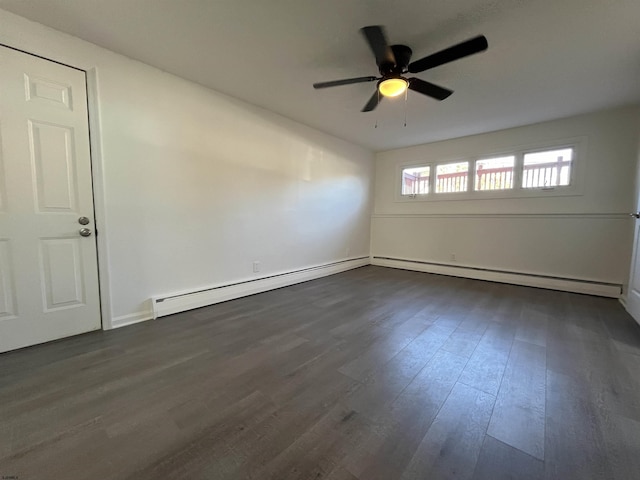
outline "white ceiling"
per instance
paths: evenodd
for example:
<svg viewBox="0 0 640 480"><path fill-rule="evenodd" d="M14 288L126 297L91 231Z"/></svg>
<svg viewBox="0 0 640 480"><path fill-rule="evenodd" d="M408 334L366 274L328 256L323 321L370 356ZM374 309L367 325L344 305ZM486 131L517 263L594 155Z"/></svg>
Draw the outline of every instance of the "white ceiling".
<svg viewBox="0 0 640 480"><path fill-rule="evenodd" d="M626 104L640 103L640 0L261 0L0 0L1 8L65 32L366 147L378 151L516 126ZM386 100L372 113L359 112L375 89L375 83L342 86L324 90L313 90L313 82L377 74L375 61L359 30L362 26L384 24L390 43L408 44L414 51L414 60L482 33L489 41L488 51L416 75L456 91L442 103L409 91L406 128L404 99Z"/></svg>

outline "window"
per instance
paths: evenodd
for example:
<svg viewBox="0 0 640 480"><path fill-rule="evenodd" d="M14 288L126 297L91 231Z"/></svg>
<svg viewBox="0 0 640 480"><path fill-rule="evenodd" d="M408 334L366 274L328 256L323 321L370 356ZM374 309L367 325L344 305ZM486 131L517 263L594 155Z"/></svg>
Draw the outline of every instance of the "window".
<svg viewBox="0 0 640 480"><path fill-rule="evenodd" d="M573 153L573 148L565 148L563 149L542 151L524 154L522 182L522 188L549 188L557 186L568 186L570 183L570 175Z"/></svg>
<svg viewBox="0 0 640 480"><path fill-rule="evenodd" d="M436 182L435 193L442 193L467 192L469 162L459 162L449 164L437 165L436 170Z"/></svg>
<svg viewBox="0 0 640 480"><path fill-rule="evenodd" d="M418 167L406 168L402 170L402 195L408 195L425 194L429 193L430 173L430 166L422 166Z"/></svg>
<svg viewBox="0 0 640 480"><path fill-rule="evenodd" d="M484 191L512 189L514 185L514 178L515 156L508 156L484 159L476 161L476 174L474 187L475 191Z"/></svg>
<svg viewBox="0 0 640 480"><path fill-rule="evenodd" d="M461 157L445 160L399 165L396 170L396 184L395 195L397 201L411 201L415 200L428 201L517 198L548 196L569 196L582 194L585 168L580 163L586 154L587 137L575 137L560 141L517 148L492 154L483 154L476 157Z"/></svg>

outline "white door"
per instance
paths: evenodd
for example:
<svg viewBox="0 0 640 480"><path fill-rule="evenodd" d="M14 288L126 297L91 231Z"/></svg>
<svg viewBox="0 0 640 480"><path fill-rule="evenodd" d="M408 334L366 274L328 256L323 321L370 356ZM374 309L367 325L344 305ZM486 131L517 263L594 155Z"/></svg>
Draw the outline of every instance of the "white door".
<svg viewBox="0 0 640 480"><path fill-rule="evenodd" d="M61 338L101 328L100 317L94 218L85 76L84 72L4 47L0 46L0 352ZM87 228L90 236L81 236L80 228ZM84 226L79 223L80 217L87 217L88 223Z"/></svg>
<svg viewBox="0 0 640 480"><path fill-rule="evenodd" d="M638 323L640 323L640 251L639 253L640 245L639 246L640 238L640 212L631 215L635 216L634 223L634 239L632 261L630 270L629 289L627 297L627 310ZM640 205L640 198L639 200L639 207Z"/></svg>

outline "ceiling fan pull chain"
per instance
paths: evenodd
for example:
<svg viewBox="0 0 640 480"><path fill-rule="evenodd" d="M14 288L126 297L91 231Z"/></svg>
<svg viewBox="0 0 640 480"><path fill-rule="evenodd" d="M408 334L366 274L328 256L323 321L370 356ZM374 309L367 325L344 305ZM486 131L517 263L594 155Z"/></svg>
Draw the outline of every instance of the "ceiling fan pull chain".
<svg viewBox="0 0 640 480"><path fill-rule="evenodd" d="M407 125L407 108L408 102L407 104L408 93L408 89L406 89L405 92L405 96L404 115L404 127L408 126Z"/></svg>
<svg viewBox="0 0 640 480"><path fill-rule="evenodd" d="M378 111L376 110L375 124L374 128L378 129ZM378 98L378 104L380 101L380 94L379 89L376 89L377 94Z"/></svg>

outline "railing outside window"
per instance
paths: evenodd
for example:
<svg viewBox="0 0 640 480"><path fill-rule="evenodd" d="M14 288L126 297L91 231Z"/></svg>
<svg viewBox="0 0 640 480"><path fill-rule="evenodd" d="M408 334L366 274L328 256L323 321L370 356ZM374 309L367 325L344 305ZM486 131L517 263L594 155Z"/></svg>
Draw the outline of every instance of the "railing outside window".
<svg viewBox="0 0 640 480"><path fill-rule="evenodd" d="M441 174L437 176L437 180L435 190L438 193L450 193L467 191L468 177L468 172L455 172L451 173Z"/></svg>
<svg viewBox="0 0 640 480"><path fill-rule="evenodd" d="M523 166L522 188L543 188L569 184L569 177L571 160L564 160L564 157L559 156L556 162L532 164Z"/></svg>
<svg viewBox="0 0 640 480"><path fill-rule="evenodd" d="M545 189L570 186L571 182L574 152L574 147L562 147L554 149L525 152L493 157L486 157L473 161L436 164L428 164L403 168L402 177L401 196L430 196L431 188L435 194L445 193L463 193L476 194L469 192L470 182L470 167L476 170L473 185L474 192ZM435 178L432 179L432 169L435 169Z"/></svg>
<svg viewBox="0 0 640 480"><path fill-rule="evenodd" d="M476 177L475 190L479 191L494 190L501 190L513 188L513 175L514 171L513 167L485 168L479 167L476 172Z"/></svg>

